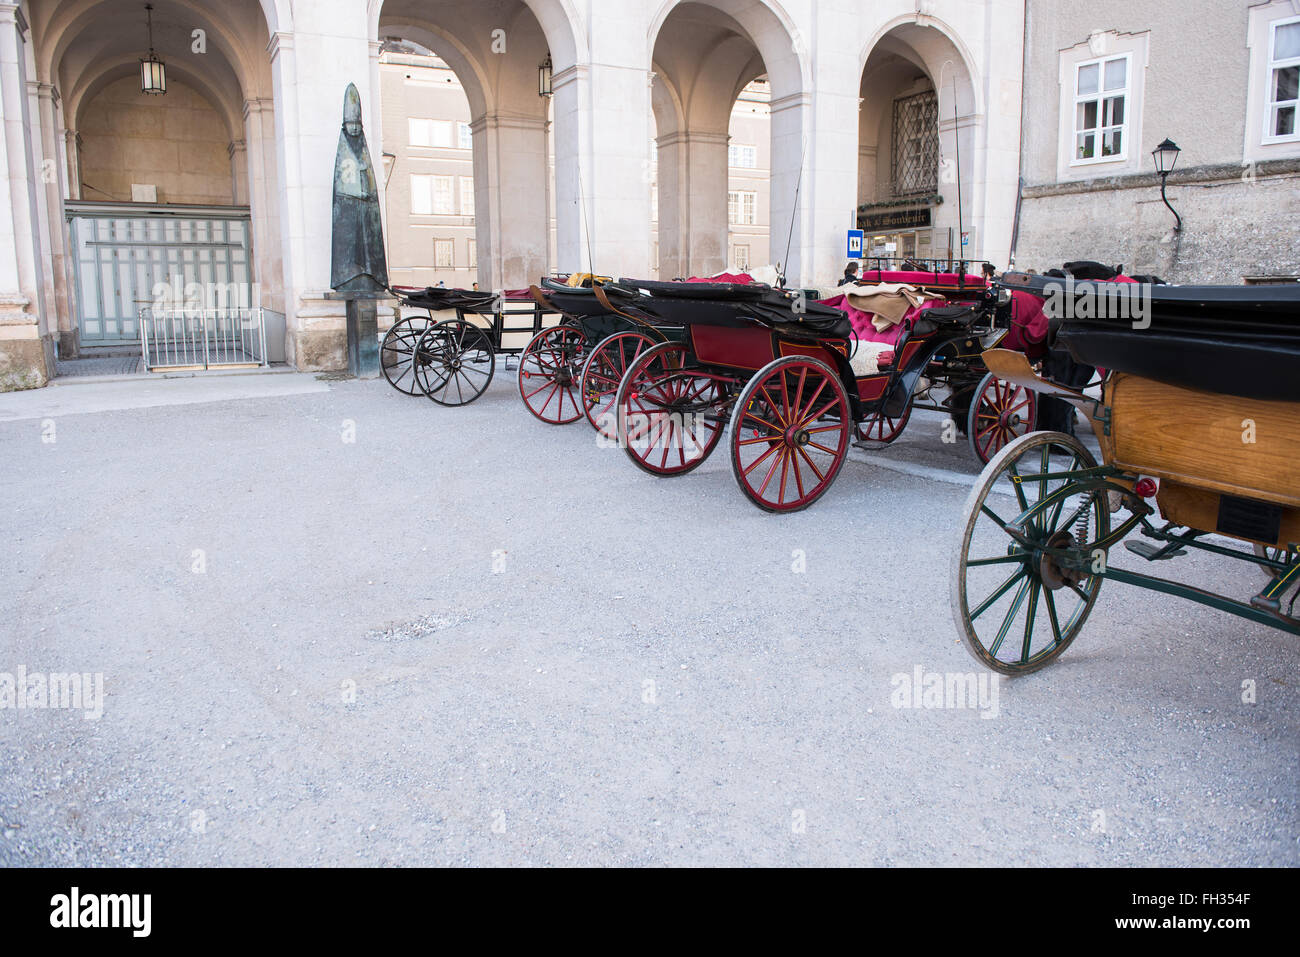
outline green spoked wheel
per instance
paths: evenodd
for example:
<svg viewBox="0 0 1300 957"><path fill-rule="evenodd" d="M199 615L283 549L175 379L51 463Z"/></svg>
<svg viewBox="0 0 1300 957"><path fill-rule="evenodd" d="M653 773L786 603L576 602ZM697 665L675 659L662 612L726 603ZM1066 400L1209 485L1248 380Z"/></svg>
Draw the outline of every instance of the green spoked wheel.
<svg viewBox="0 0 1300 957"><path fill-rule="evenodd" d="M951 574L952 610L959 635L972 655L989 668L1011 676L1039 670L1062 653L1079 633L1098 596L1106 554L1094 544L1109 535L1110 521L1107 492L1087 485L1079 472L1097 466L1092 454L1074 437L1054 432L1037 432L1012 440L986 465L966 503L962 533Z"/></svg>

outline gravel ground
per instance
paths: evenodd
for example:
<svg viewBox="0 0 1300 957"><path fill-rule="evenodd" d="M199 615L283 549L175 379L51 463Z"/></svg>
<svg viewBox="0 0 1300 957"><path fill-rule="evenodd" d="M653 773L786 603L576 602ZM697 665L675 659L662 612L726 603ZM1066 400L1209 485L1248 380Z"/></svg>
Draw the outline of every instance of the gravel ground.
<svg viewBox="0 0 1300 957"><path fill-rule="evenodd" d="M398 394L381 382L333 382L325 392L60 416L55 443L41 441L42 421L0 422L0 513L8 546L0 555L0 672L103 672L106 700L98 721L69 710L0 711L0 865L521 864L1294 865L1299 864L1297 643L1294 637L1177 600L1109 582L1082 636L1056 665L1025 679L999 681L996 718L975 711L892 708L894 674L981 671L958 641L948 607L948 568L975 460L964 445L942 445L938 417L918 413L898 444L854 459L820 503L792 517L760 513L737 490L723 453L689 476L658 480L634 468L619 449L599 449L588 426L549 427L528 416L505 373L476 405L452 410ZM1250 568L1193 555L1164 573L1243 598L1256 584ZM1254 681L1255 703L1243 703L1243 681Z"/></svg>

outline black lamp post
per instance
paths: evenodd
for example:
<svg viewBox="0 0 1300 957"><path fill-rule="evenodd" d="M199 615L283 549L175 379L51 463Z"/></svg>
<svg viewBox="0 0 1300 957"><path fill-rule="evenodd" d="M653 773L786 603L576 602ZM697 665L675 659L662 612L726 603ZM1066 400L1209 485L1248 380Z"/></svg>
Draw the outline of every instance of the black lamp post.
<svg viewBox="0 0 1300 957"><path fill-rule="evenodd" d="M1179 232L1181 228L1181 218L1169 201L1166 194L1167 177L1176 164L1180 149L1172 140L1165 138L1152 152L1153 157L1157 171L1161 178L1161 193L1162 199L1167 208L1174 214L1176 221L1174 232Z"/></svg>

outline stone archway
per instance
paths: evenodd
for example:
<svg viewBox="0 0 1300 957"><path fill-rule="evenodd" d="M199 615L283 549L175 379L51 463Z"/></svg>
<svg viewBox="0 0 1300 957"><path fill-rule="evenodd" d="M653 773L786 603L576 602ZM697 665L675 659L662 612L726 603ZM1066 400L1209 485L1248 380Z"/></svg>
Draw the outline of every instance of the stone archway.
<svg viewBox="0 0 1300 957"><path fill-rule="evenodd" d="M807 83L801 41L796 30L770 5L723 0L700 2L675 0L662 7L652 26L654 82L652 98L659 158L659 254L661 275L709 275L728 267L728 152L730 119L737 97L750 82L766 75L770 85L769 177L767 194L758 198L759 215L769 224L771 249L768 259L779 260L790 277L797 276L805 213L796 207L796 195L805 158L803 130Z"/></svg>
<svg viewBox="0 0 1300 957"><path fill-rule="evenodd" d="M280 0L157 0L152 11L154 48L167 66L170 93L158 98L142 96L138 90L139 58L147 38L144 5L108 0L31 0L33 59L42 86L52 91L40 114L42 153L59 174L47 180L43 206L45 277L62 356L78 353L82 318L77 297L78 264L70 245L67 204L99 201L122 204L122 215L132 219L133 182L157 187L157 207L179 204L207 207L251 207L251 228L242 227L241 244L256 254L245 276L257 305L283 309L276 147L267 43L273 23L282 24L288 9ZM86 149L98 183L87 180Z"/></svg>
<svg viewBox="0 0 1300 957"><path fill-rule="evenodd" d="M894 244L893 254L902 258L975 258L980 240L974 233L974 186L977 178L979 144L975 129L982 119L978 88L968 55L942 24L931 18L924 24L906 20L885 24L870 41L862 57L858 138L858 220L866 235L867 253L871 254L873 240ZM963 250L962 233L968 240Z"/></svg>

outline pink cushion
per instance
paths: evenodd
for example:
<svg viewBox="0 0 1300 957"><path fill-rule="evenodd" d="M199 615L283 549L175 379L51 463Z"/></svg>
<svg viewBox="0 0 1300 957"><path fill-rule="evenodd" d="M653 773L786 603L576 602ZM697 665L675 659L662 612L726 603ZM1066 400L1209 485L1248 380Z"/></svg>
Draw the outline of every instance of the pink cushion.
<svg viewBox="0 0 1300 957"><path fill-rule="evenodd" d="M735 274L724 272L715 276L709 277L690 277L685 281L695 283L722 283L745 284L751 284L755 281L750 274L746 273Z"/></svg>

